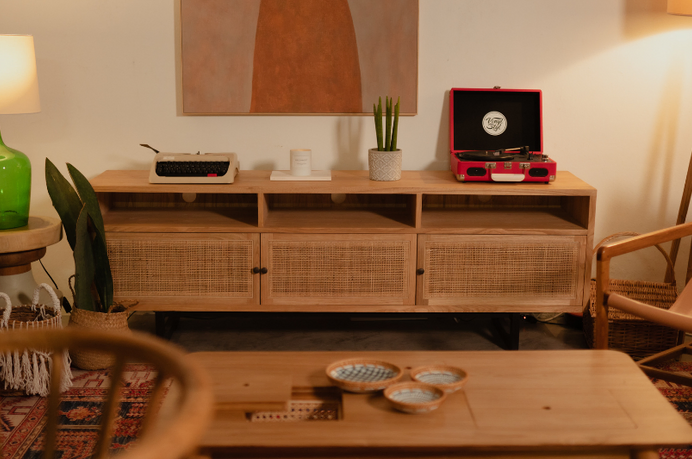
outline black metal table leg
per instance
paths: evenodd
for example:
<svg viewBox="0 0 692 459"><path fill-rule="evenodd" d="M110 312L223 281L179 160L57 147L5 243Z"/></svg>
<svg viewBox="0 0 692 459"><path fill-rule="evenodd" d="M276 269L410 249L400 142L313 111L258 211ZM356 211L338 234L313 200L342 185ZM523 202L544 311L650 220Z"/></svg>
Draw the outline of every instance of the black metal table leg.
<svg viewBox="0 0 692 459"><path fill-rule="evenodd" d="M521 322L523 314L519 313L509 313L509 330L507 331L501 322L499 318L495 318L491 321L497 329L505 343L505 348L508 350L519 350L519 335L521 327Z"/></svg>
<svg viewBox="0 0 692 459"><path fill-rule="evenodd" d="M164 311L155 311L155 329L156 335L169 340L172 334L177 327L179 322L179 314L174 312Z"/></svg>

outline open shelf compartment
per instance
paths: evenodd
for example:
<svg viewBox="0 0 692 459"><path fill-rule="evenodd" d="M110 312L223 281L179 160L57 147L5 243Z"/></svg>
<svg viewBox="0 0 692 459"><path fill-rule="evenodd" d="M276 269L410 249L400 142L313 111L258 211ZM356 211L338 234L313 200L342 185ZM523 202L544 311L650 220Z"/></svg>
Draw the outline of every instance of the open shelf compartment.
<svg viewBox="0 0 692 459"><path fill-rule="evenodd" d="M415 212L416 194L328 194L324 193L310 194L277 194L271 193L264 195L266 212L263 227L276 231L283 229L294 230L301 228L319 229L327 232L348 230L389 231L415 228Z"/></svg>
<svg viewBox="0 0 692 459"><path fill-rule="evenodd" d="M258 194L184 193L98 193L104 216L104 222L109 231L118 232L122 231L145 232L189 232L250 231L258 229Z"/></svg>
<svg viewBox="0 0 692 459"><path fill-rule="evenodd" d="M468 195L422 194L421 231L464 233L485 233L492 232L504 234L521 234L530 233L576 235L584 235L588 232L589 210L589 196L485 195Z"/></svg>

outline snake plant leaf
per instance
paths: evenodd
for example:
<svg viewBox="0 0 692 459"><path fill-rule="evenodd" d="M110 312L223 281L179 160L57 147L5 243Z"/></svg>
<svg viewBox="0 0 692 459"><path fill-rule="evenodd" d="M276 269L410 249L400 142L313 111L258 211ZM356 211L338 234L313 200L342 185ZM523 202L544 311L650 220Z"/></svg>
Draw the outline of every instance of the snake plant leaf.
<svg viewBox="0 0 692 459"><path fill-rule="evenodd" d="M75 226L77 243L74 249L75 273L75 288L74 297L75 306L81 309L95 311L99 311L92 295L92 287L94 280L94 259L92 249L91 239L88 228L88 214L85 204L80 213Z"/></svg>
<svg viewBox="0 0 692 459"><path fill-rule="evenodd" d="M394 108L394 116L392 132L392 138L390 147L390 151L396 151L397 149L398 124L399 123L400 101L400 97L399 97L396 104Z"/></svg>
<svg viewBox="0 0 692 459"><path fill-rule="evenodd" d="M384 151L391 151L391 139L392 117L392 100L386 95L386 114L385 137L385 146Z"/></svg>
<svg viewBox="0 0 692 459"><path fill-rule="evenodd" d="M380 96L378 104L376 107L374 105L374 117L375 125L377 140L377 146L378 151L383 151L384 144L383 142L382 119L382 113L381 98Z"/></svg>
<svg viewBox="0 0 692 459"><path fill-rule="evenodd" d="M105 313L114 302L113 297L113 279L108 256L106 243L105 239L101 237L99 233L96 232L92 247L93 252L94 274L94 282Z"/></svg>
<svg viewBox="0 0 692 459"><path fill-rule="evenodd" d="M83 205L78 195L75 191L71 184L67 181L50 160L46 157L45 166L45 176L47 189L53 205L58 213L63 225L66 237L72 249L75 250L76 238L76 224Z"/></svg>
<svg viewBox="0 0 692 459"><path fill-rule="evenodd" d="M86 177L82 173L69 163L67 163L67 167L78 194L84 204L93 223L95 228L105 240L105 232L103 220L96 194L93 188Z"/></svg>
<svg viewBox="0 0 692 459"><path fill-rule="evenodd" d="M113 282L107 250L104 224L96 193L86 177L75 167L68 163L67 167L76 189L85 206L96 233L92 245L95 272L94 273L94 281L102 306L107 309L113 302Z"/></svg>

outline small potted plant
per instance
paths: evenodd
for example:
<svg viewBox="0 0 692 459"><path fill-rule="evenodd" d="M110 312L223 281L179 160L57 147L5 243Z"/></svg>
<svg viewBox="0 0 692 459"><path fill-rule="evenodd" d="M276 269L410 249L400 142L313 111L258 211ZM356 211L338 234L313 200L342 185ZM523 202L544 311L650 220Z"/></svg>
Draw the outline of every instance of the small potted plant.
<svg viewBox="0 0 692 459"><path fill-rule="evenodd" d="M397 146L398 127L400 100L397 101L396 105L393 105L393 98L385 97L385 124L383 129L383 114L380 96L377 106L373 104L374 117L377 142L377 148L370 149L368 155L369 175L371 180L380 181L395 181L401 179L402 151Z"/></svg>
<svg viewBox="0 0 692 459"><path fill-rule="evenodd" d="M68 162L67 167L75 187L67 181L50 160L46 158L45 175L47 189L53 205L62 221L66 237L73 251L75 265L74 288L70 285L73 295L73 307L70 318L69 326L129 332L127 321L128 313L123 305L115 302L113 296L113 281L108 257L103 220L96 194L86 177ZM112 364L112 359L107 355L91 351L80 351L71 354L72 360L77 367L89 370L106 368Z"/></svg>

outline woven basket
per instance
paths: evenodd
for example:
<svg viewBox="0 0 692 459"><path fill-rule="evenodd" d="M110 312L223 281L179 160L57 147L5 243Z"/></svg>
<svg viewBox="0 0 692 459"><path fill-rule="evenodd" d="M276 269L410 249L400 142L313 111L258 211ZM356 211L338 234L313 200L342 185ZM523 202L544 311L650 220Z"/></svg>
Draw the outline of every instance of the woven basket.
<svg viewBox="0 0 692 459"><path fill-rule="evenodd" d="M20 356L19 352L0 354L0 381L4 381L4 389L24 392L29 395L47 396L50 388L50 375L52 364L52 359L56 357L52 353L39 349L25 350ZM57 296L51 287L46 284L41 284L35 289L31 304L12 306L9 296L4 293L0 293L0 298L4 299L6 304L0 320L0 332L16 330L41 330L62 328L61 308ZM65 359L60 388L61 392L72 386L72 377L69 356L66 351L59 357ZM53 304L48 306L39 303L39 296L42 288L49 293Z"/></svg>
<svg viewBox="0 0 692 459"><path fill-rule="evenodd" d="M609 348L623 351L636 360L646 357L678 345L680 334L679 330L659 325L624 312L612 307L608 307L608 321L609 327L608 344ZM635 300L664 309L669 309L677 298L677 291L675 279L671 283L609 279L609 290ZM584 331L588 345L594 347L594 342L596 287L596 281L592 278L591 283L590 298L584 309L583 320ZM624 232L611 235L600 242L594 249L594 255L600 246L619 237L640 235L633 232ZM664 256L668 265L673 270L673 263L664 249L657 245L656 247Z"/></svg>
<svg viewBox="0 0 692 459"><path fill-rule="evenodd" d="M68 326L86 329L107 331L127 334L131 333L127 320L129 315L128 311L104 313L76 308L72 309ZM113 365L115 359L110 353L106 353L82 349L74 349L69 351L74 366L86 370L95 370L108 368Z"/></svg>

